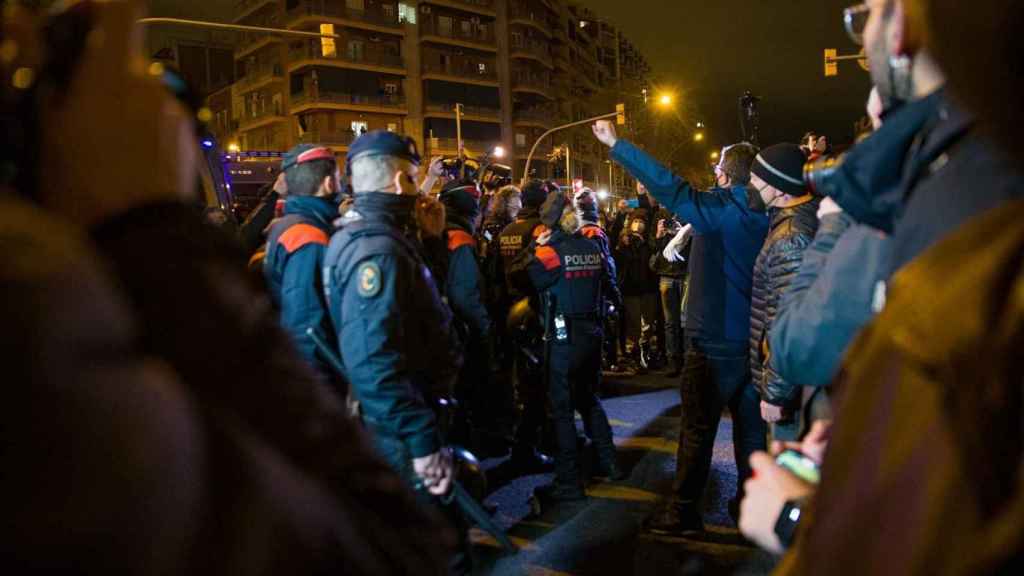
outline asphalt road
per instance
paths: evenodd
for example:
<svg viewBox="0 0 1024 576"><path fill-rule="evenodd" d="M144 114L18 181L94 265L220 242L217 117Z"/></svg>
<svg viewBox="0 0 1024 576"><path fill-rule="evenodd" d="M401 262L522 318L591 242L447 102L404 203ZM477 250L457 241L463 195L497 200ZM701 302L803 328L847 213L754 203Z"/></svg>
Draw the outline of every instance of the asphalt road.
<svg viewBox="0 0 1024 576"><path fill-rule="evenodd" d="M604 405L611 422L620 459L630 474L626 481L615 483L600 482L588 486L588 501L574 505L564 505L533 515L528 500L534 488L552 481L551 474L511 478L502 459L485 461L491 493L485 502L498 508L494 518L506 529L520 550L516 555L504 555L491 538L475 528L473 532L475 573L497 575L737 574L768 574L773 562L770 556L755 549L740 537L726 511L726 502L735 489L736 473L732 452L730 419L723 418L716 441L713 468L705 499L705 521L708 531L701 539L666 538L644 533L640 525L671 487L679 428L679 393L675 382L659 374L604 382Z"/></svg>

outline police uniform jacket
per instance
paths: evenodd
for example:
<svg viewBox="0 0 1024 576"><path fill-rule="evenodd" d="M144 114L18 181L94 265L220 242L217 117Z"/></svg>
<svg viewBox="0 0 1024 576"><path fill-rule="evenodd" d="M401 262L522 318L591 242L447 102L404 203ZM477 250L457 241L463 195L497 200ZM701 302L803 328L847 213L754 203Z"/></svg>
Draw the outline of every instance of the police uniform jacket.
<svg viewBox="0 0 1024 576"><path fill-rule="evenodd" d="M547 291L554 299L554 314L576 319L599 320L604 295L610 284L611 278L606 259L597 244L579 233L570 235L557 230L546 245L541 246L535 245L526 269L533 284L539 291Z"/></svg>
<svg viewBox="0 0 1024 576"><path fill-rule="evenodd" d="M605 297L611 301L615 306L621 306L622 302L622 297L617 279L617 272L616 263L611 251L610 241L605 231L599 224L585 221L578 233L591 240L599 247L605 260L609 273L609 283Z"/></svg>
<svg viewBox="0 0 1024 576"><path fill-rule="evenodd" d="M513 263L545 229L540 220L539 211L535 208L524 208L513 223L509 224L499 235L500 255L505 275L506 289L508 296L513 299L519 299L529 295L532 291L529 286L515 281L520 276L513 274Z"/></svg>
<svg viewBox="0 0 1024 576"><path fill-rule="evenodd" d="M416 241L413 210L416 197L378 193L361 193L356 195L351 214L353 218L331 240L325 260L325 290L346 374L354 394L360 402L364 421L375 434L400 441L411 459L435 453L442 445L430 398L457 373L461 360L458 343L453 331L451 313L443 303Z"/></svg>
<svg viewBox="0 0 1024 576"><path fill-rule="evenodd" d="M448 256L447 277L447 294L449 305L458 319L465 324L473 337L488 337L491 332L491 320L483 301L483 280L478 262L476 240L469 225L457 222L450 218L446 232Z"/></svg>
<svg viewBox="0 0 1024 576"><path fill-rule="evenodd" d="M337 205L329 199L307 196L289 196L285 202L283 217L271 227L263 268L268 289L275 304L279 308L281 323L302 355L312 363L318 364L314 344L306 335L307 328L313 328L329 342L333 335L322 292L321 268L333 221L338 215Z"/></svg>

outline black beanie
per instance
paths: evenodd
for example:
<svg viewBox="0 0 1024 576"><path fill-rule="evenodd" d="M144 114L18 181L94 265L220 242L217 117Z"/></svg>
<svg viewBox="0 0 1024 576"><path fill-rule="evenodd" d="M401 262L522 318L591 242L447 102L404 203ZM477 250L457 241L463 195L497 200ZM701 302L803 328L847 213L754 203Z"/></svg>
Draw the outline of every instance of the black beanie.
<svg viewBox="0 0 1024 576"><path fill-rule="evenodd" d="M472 220L478 215L480 208L479 204L480 192L476 182L471 180L454 180L445 184L440 193L439 200L451 211L467 219Z"/></svg>
<svg viewBox="0 0 1024 576"><path fill-rule="evenodd" d="M537 180L530 180L522 190L522 199L524 208L538 209L544 203L547 198L548 192L548 186L543 181Z"/></svg>
<svg viewBox="0 0 1024 576"><path fill-rule="evenodd" d="M757 156L751 166L751 172L773 187L791 196L803 196L809 192L803 180L803 169L806 157L798 145L786 143L774 145L763 150Z"/></svg>

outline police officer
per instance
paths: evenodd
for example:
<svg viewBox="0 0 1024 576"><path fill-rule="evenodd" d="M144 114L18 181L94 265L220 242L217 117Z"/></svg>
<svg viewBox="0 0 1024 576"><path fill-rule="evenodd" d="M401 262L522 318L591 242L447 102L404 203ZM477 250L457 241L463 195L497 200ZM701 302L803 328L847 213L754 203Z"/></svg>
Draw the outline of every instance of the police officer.
<svg viewBox="0 0 1024 576"><path fill-rule="evenodd" d="M472 421L472 417L481 415L482 392L486 392L493 350L492 323L483 299L483 282L478 261L475 224L479 218L481 190L474 180L453 180L443 186L439 199L446 209L445 237L447 253L446 278L448 304L453 312L466 346L465 362L456 387L456 399L460 401L453 442L467 444L470 427L481 423Z"/></svg>
<svg viewBox="0 0 1024 576"><path fill-rule="evenodd" d="M306 330L312 326L325 341L333 341L334 334L324 302L321 273L323 258L332 229L332 224L338 215L337 197L340 177L335 156L330 148L301 144L288 152L281 163L289 194L284 203L283 216L272 226L269 234L263 266L264 276L273 301L280 310L280 321L302 355L325 375L330 373L316 353L314 344L306 335Z"/></svg>
<svg viewBox="0 0 1024 576"><path fill-rule="evenodd" d="M622 303L622 296L618 286L616 264L611 252L611 245L605 230L599 225L598 205L596 196L591 188L583 187L574 193L573 204L576 214L576 218L580 226L579 233L597 244L601 252L609 272L610 280L604 297L616 308L620 308Z"/></svg>
<svg viewBox="0 0 1024 576"><path fill-rule="evenodd" d="M441 498L451 490L453 459L443 446L441 428L431 400L445 394L461 363L458 343L452 328L452 315L442 301L418 243L415 214L418 192L415 180L420 159L413 140L387 131L374 131L361 136L351 145L348 158L350 182L355 197L345 225L332 237L325 259L325 289L347 378L362 411L362 417L381 455L409 484L418 487L422 499ZM455 573L469 572L465 545L450 566ZM464 545L467 531L460 530Z"/></svg>
<svg viewBox="0 0 1024 576"><path fill-rule="evenodd" d="M545 328L553 347L548 368L548 382L557 450L555 457L555 482L551 488L539 494L543 500L560 501L582 500L585 496L579 472L574 412L579 412L596 449L600 473L617 480L624 476L616 461L616 454L607 417L594 391L600 383L604 293L610 289L611 279L607 261L598 244L579 233L575 215L569 212L568 218L559 218L566 201L560 191L550 194L543 210L552 229L541 234L531 246L532 251L520 259L513 271L524 270L537 290L542 291L552 312ZM562 224L553 224L557 218Z"/></svg>
<svg viewBox="0 0 1024 576"><path fill-rule="evenodd" d="M540 220L540 209L546 198L550 185L539 180L532 180L522 189L521 194L523 206L512 223L507 226L499 235L501 267L504 271L506 304L504 311L510 310L515 303L530 297L534 313L539 313L535 291L527 278L524 283L519 275L513 274L513 264L529 247L532 241L546 229ZM549 471L553 462L551 458L538 451L545 418L545 407L543 377L521 349L525 343L519 342L514 357L517 391L523 410L512 450L512 463L515 468L526 472Z"/></svg>

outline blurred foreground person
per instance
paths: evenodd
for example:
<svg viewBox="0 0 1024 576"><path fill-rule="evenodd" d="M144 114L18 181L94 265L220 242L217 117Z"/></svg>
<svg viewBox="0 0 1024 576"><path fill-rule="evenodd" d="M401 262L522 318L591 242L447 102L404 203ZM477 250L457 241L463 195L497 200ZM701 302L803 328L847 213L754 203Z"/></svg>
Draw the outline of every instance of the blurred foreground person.
<svg viewBox="0 0 1024 576"><path fill-rule="evenodd" d="M596 137L611 149L612 158L639 180L671 211L692 226L694 233L689 270L691 277L686 326L687 352L681 387L682 407L677 469L673 492L665 508L647 522L649 530L669 534L697 534L704 530L699 507L711 468L712 452L723 408L728 405L733 417L733 443L739 478L736 495L729 507L734 516L742 491L742 482L751 475L748 464L750 454L766 447L766 426L760 415L759 395L750 378L749 347L752 277L755 261L767 235L768 221L765 205L757 191L749 187L751 164L756 156L751 145L739 144L723 149L716 171L717 188L701 192L629 142L617 138L613 124L601 120L592 128Z"/></svg>
<svg viewBox="0 0 1024 576"><path fill-rule="evenodd" d="M0 21L2 44L18 46L14 58L0 62L3 79L22 67L37 70L35 89L14 93L6 82L0 89L0 110L9 137L3 140L5 169L0 194L0 250L7 378L16 383L4 405L2 505L8 516L0 551L6 570L18 573L160 574L405 573L443 571L451 534L415 504L409 492L366 445L360 432L343 416L339 400L319 384L278 326L265 297L253 287L234 239L202 223L195 202L197 139L190 116L146 70L134 31L139 2L81 3L55 17L52 27L42 33L32 15L7 5ZM37 41L44 37L50 44L81 41L76 49L58 52L77 55L73 70L53 67Z"/></svg>
<svg viewBox="0 0 1024 576"><path fill-rule="evenodd" d="M1024 288L1024 203L1019 199L1006 199L955 229L896 272L888 284L885 309L851 346L835 384L840 399L817 489L793 482L793 476L759 454L753 460L759 476L748 484L749 503L744 501L743 532L769 549L779 549L792 537L794 545L778 572L784 574L1000 574L1021 572L1024 555L1024 495L1020 476L1024 451L1024 386L1019 368L1019 352L1024 340L1024 306L1019 296ZM880 33L906 40L892 57L949 51L954 92L977 104L987 129L1004 136L1006 119L1020 114L1017 104L1007 105L1002 94L1019 87L1020 79L980 75L962 64L965 58L972 68L1011 47L1020 50L1020 37L1009 23L1021 21L1021 7L1007 2L980 2L965 10L961 3L881 1L864 7L869 13L865 41ZM1023 154L1018 140L1003 139L1019 160ZM965 184L958 191L967 198L982 192ZM925 28L924 13L936 21Z"/></svg>
<svg viewBox="0 0 1024 576"><path fill-rule="evenodd" d="M325 291L347 378L360 407L363 422L373 436L378 451L410 486L416 487L423 501L442 505L454 524L462 522L450 501L441 502L450 493L454 470L451 452L444 446L442 423L434 407L449 396L461 363L461 349L454 330L451 312L442 301L423 256L415 210L419 195L415 180L420 159L413 140L381 129L360 136L351 146L347 158L355 201L346 224L332 237L324 259ZM465 527L460 525L459 533L462 546L450 563L450 573L468 573L470 569Z"/></svg>

